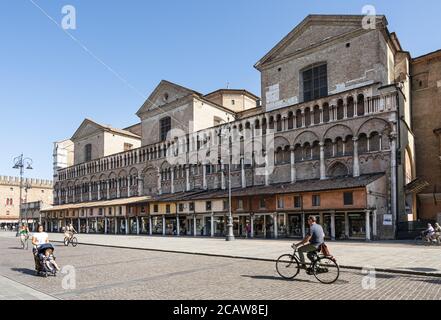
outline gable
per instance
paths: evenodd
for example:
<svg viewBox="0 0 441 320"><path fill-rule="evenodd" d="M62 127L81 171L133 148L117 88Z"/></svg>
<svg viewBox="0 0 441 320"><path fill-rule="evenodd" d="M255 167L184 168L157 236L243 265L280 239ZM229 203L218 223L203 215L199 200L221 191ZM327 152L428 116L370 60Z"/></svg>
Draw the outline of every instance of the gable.
<svg viewBox="0 0 441 320"><path fill-rule="evenodd" d="M300 51L313 47L325 42L329 42L337 38L355 33L358 31L363 32L362 23L364 16L338 16L316 15L309 16L285 37L254 66L259 69L264 65L268 63L278 61L284 58L295 54ZM378 23L382 23L387 24L383 15L376 18Z"/></svg>
<svg viewBox="0 0 441 320"><path fill-rule="evenodd" d="M163 80L156 88L138 111L137 114L140 118L142 114L154 110L162 106L173 102L196 92L186 88L167 81Z"/></svg>
<svg viewBox="0 0 441 320"><path fill-rule="evenodd" d="M104 128L100 125L86 118L74 134L71 139L73 141L79 140L83 138L87 137L99 132L103 132Z"/></svg>

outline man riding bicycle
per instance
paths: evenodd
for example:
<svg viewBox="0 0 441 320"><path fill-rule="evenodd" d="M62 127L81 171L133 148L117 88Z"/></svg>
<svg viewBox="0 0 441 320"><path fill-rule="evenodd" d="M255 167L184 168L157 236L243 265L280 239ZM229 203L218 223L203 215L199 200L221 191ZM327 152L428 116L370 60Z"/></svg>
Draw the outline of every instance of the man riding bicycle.
<svg viewBox="0 0 441 320"><path fill-rule="evenodd" d="M313 255L311 254L320 250L322 244L324 244L324 239L325 235L322 227L318 224L315 216L309 216L307 221L310 228L308 233L304 239L298 244L293 244L293 248L298 248L298 251L302 268L306 269L305 259L304 254L306 253L310 261L312 261ZM307 272L310 272L310 268L308 268Z"/></svg>
<svg viewBox="0 0 441 320"><path fill-rule="evenodd" d="M69 224L65 229L65 238L68 238L70 242L71 241L75 233L77 233L75 229L72 224Z"/></svg>
<svg viewBox="0 0 441 320"><path fill-rule="evenodd" d="M435 230L431 224L430 223L426 226L428 227L424 232L425 240L429 242L435 237Z"/></svg>

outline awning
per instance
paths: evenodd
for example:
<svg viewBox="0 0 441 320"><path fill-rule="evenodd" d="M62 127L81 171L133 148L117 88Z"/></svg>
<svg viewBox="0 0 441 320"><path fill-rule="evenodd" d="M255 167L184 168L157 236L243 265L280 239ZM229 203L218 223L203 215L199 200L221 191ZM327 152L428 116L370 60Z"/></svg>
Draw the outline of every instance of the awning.
<svg viewBox="0 0 441 320"><path fill-rule="evenodd" d="M412 193L418 193L422 191L431 184L428 183L428 182L420 178L417 178L408 184L404 187L405 193L409 194Z"/></svg>
<svg viewBox="0 0 441 320"><path fill-rule="evenodd" d="M144 201L148 201L152 198L148 196L144 196L142 197L137 197L120 199L91 202L79 203L70 204L55 206L50 207L42 209L41 212L52 212L57 211L70 210L88 208L105 207L125 205L146 202Z"/></svg>
<svg viewBox="0 0 441 320"><path fill-rule="evenodd" d="M8 224L12 224L19 223L19 222L18 218L17 220L1 220L0 218L0 224L6 224L4 223Z"/></svg>

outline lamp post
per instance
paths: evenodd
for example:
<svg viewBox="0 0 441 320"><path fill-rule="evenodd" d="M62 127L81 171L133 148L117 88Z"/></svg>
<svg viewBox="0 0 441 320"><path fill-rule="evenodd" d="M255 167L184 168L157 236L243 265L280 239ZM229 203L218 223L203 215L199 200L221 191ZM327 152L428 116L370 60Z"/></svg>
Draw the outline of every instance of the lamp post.
<svg viewBox="0 0 441 320"><path fill-rule="evenodd" d="M228 125L228 177L228 206L229 212L228 217L227 230L226 241L233 241L235 240L233 228L232 206L232 202L231 181L231 125L229 119L229 117L227 117Z"/></svg>
<svg viewBox="0 0 441 320"><path fill-rule="evenodd" d="M24 170L32 170L32 164L33 162L31 158L25 158L22 153L21 155L13 159L14 164L13 169L19 169L20 171L20 190L19 211L19 224L20 226L21 216L22 204L23 200L22 198L23 180ZM26 224L27 226L27 222L26 220Z"/></svg>

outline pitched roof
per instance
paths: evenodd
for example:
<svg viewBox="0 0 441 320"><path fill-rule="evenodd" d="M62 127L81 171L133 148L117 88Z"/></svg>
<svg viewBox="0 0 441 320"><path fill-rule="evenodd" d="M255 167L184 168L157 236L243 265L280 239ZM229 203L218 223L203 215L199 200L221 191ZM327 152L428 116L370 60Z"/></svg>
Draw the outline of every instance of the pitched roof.
<svg viewBox="0 0 441 320"><path fill-rule="evenodd" d="M359 24L362 29L361 22L366 15L319 15L309 15L289 33L278 43L262 58L256 63L254 67L258 69L275 55L290 44L292 40L299 36L309 25L316 23L342 23ZM385 25L387 25L387 21L385 15L377 15L376 23L381 22Z"/></svg>
<svg viewBox="0 0 441 320"><path fill-rule="evenodd" d="M75 140L81 131L82 130L89 124L90 124L104 131L116 133L120 135L122 135L140 139L141 137L129 131L115 128L108 125L103 125L96 122L88 118L86 118L75 132L71 139L69 140Z"/></svg>
<svg viewBox="0 0 441 320"><path fill-rule="evenodd" d="M326 191L340 189L349 189L365 187L371 183L379 179L384 176L384 173L378 173L374 174L369 174L358 177L341 177L324 180L314 179L316 180L311 180L299 181L293 184L289 183L281 183L268 186L257 186L245 188L238 188L232 189L232 196L237 197L263 195L269 195L289 193L295 193L321 191ZM166 202L185 201L211 199L219 199L228 197L228 190L214 190L212 191L204 191L165 195L154 198L155 201L160 202Z"/></svg>
<svg viewBox="0 0 441 320"><path fill-rule="evenodd" d="M228 93L238 94L242 94L251 98L257 101L258 100L261 98L247 90L243 89L219 89L217 90L212 92L204 96L204 97L208 98L207 97L220 93L223 94L223 93L230 94Z"/></svg>

